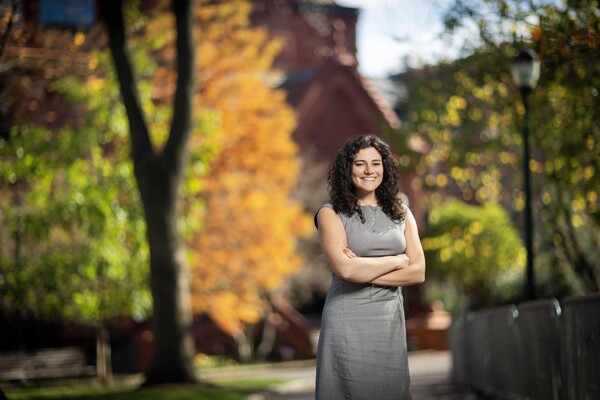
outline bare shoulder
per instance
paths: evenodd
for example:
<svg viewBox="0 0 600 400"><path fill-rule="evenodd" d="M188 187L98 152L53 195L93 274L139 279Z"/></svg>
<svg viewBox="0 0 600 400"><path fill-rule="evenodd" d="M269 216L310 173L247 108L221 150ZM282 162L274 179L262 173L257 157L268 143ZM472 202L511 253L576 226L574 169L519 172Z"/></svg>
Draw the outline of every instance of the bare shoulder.
<svg viewBox="0 0 600 400"><path fill-rule="evenodd" d="M413 234L416 239L419 235L419 231L416 220L411 210L407 207L405 210L405 227L407 235L408 236L412 236Z"/></svg>
<svg viewBox="0 0 600 400"><path fill-rule="evenodd" d="M337 221L341 221L338 214L331 208L324 206L317 211L316 218L317 228L334 223L337 223Z"/></svg>
<svg viewBox="0 0 600 400"><path fill-rule="evenodd" d="M404 221L406 228L416 228L416 220L413 213L412 212L409 207L404 204L402 204L402 206L404 210Z"/></svg>
<svg viewBox="0 0 600 400"><path fill-rule="evenodd" d="M401 206L403 206L405 213L405 218L414 220L414 216L412 212L409 207L404 204Z"/></svg>

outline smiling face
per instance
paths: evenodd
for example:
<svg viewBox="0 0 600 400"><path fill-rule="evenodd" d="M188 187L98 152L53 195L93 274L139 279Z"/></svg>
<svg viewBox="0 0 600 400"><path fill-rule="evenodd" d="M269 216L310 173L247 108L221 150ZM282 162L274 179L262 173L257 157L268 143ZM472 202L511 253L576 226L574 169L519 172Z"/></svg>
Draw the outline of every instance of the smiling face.
<svg viewBox="0 0 600 400"><path fill-rule="evenodd" d="M374 200L375 190L382 182L384 171L382 157L378 151L373 147L369 147L359 150L354 157L352 168L352 181L355 187L357 198L364 198L372 196Z"/></svg>

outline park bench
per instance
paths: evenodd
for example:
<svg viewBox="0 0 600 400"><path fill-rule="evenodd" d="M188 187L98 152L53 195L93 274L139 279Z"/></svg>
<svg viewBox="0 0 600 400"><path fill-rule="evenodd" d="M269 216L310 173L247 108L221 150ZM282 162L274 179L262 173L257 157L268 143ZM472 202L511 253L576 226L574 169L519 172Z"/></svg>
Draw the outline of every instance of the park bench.
<svg viewBox="0 0 600 400"><path fill-rule="evenodd" d="M97 374L94 365L88 365L86 357L82 349L75 347L64 347L62 348L50 348L31 351L24 351L0 353L0 381L23 381L35 379L46 379L91 376Z"/></svg>

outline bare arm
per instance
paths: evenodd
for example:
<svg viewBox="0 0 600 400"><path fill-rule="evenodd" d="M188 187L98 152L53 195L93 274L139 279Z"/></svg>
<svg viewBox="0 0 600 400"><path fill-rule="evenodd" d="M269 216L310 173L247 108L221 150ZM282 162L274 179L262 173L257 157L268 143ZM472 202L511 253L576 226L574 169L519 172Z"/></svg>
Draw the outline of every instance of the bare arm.
<svg viewBox="0 0 600 400"><path fill-rule="evenodd" d="M380 257L349 257L345 252L347 245L346 234L342 222L337 214L331 208L322 208L317 215L320 243L323 250L335 274L346 280L359 283L368 283L381 276L407 266L408 262L407 258L403 255Z"/></svg>
<svg viewBox="0 0 600 400"><path fill-rule="evenodd" d="M416 221L412 213L407 208L406 213L406 225L405 229L406 249L405 253L408 257L409 261L408 266L390 272L373 279L371 283L384 286L405 286L415 284L423 283L425 279L425 258L418 232Z"/></svg>

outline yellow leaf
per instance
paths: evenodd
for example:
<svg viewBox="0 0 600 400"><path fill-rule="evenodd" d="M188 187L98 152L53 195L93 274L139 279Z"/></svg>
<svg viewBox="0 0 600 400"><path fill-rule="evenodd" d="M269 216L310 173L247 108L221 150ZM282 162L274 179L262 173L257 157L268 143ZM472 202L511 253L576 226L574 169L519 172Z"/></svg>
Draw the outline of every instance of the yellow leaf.
<svg viewBox="0 0 600 400"><path fill-rule="evenodd" d="M77 32L74 37L73 41L75 45L75 46L79 47L80 46L84 43L85 39L85 37L84 33L80 32Z"/></svg>

